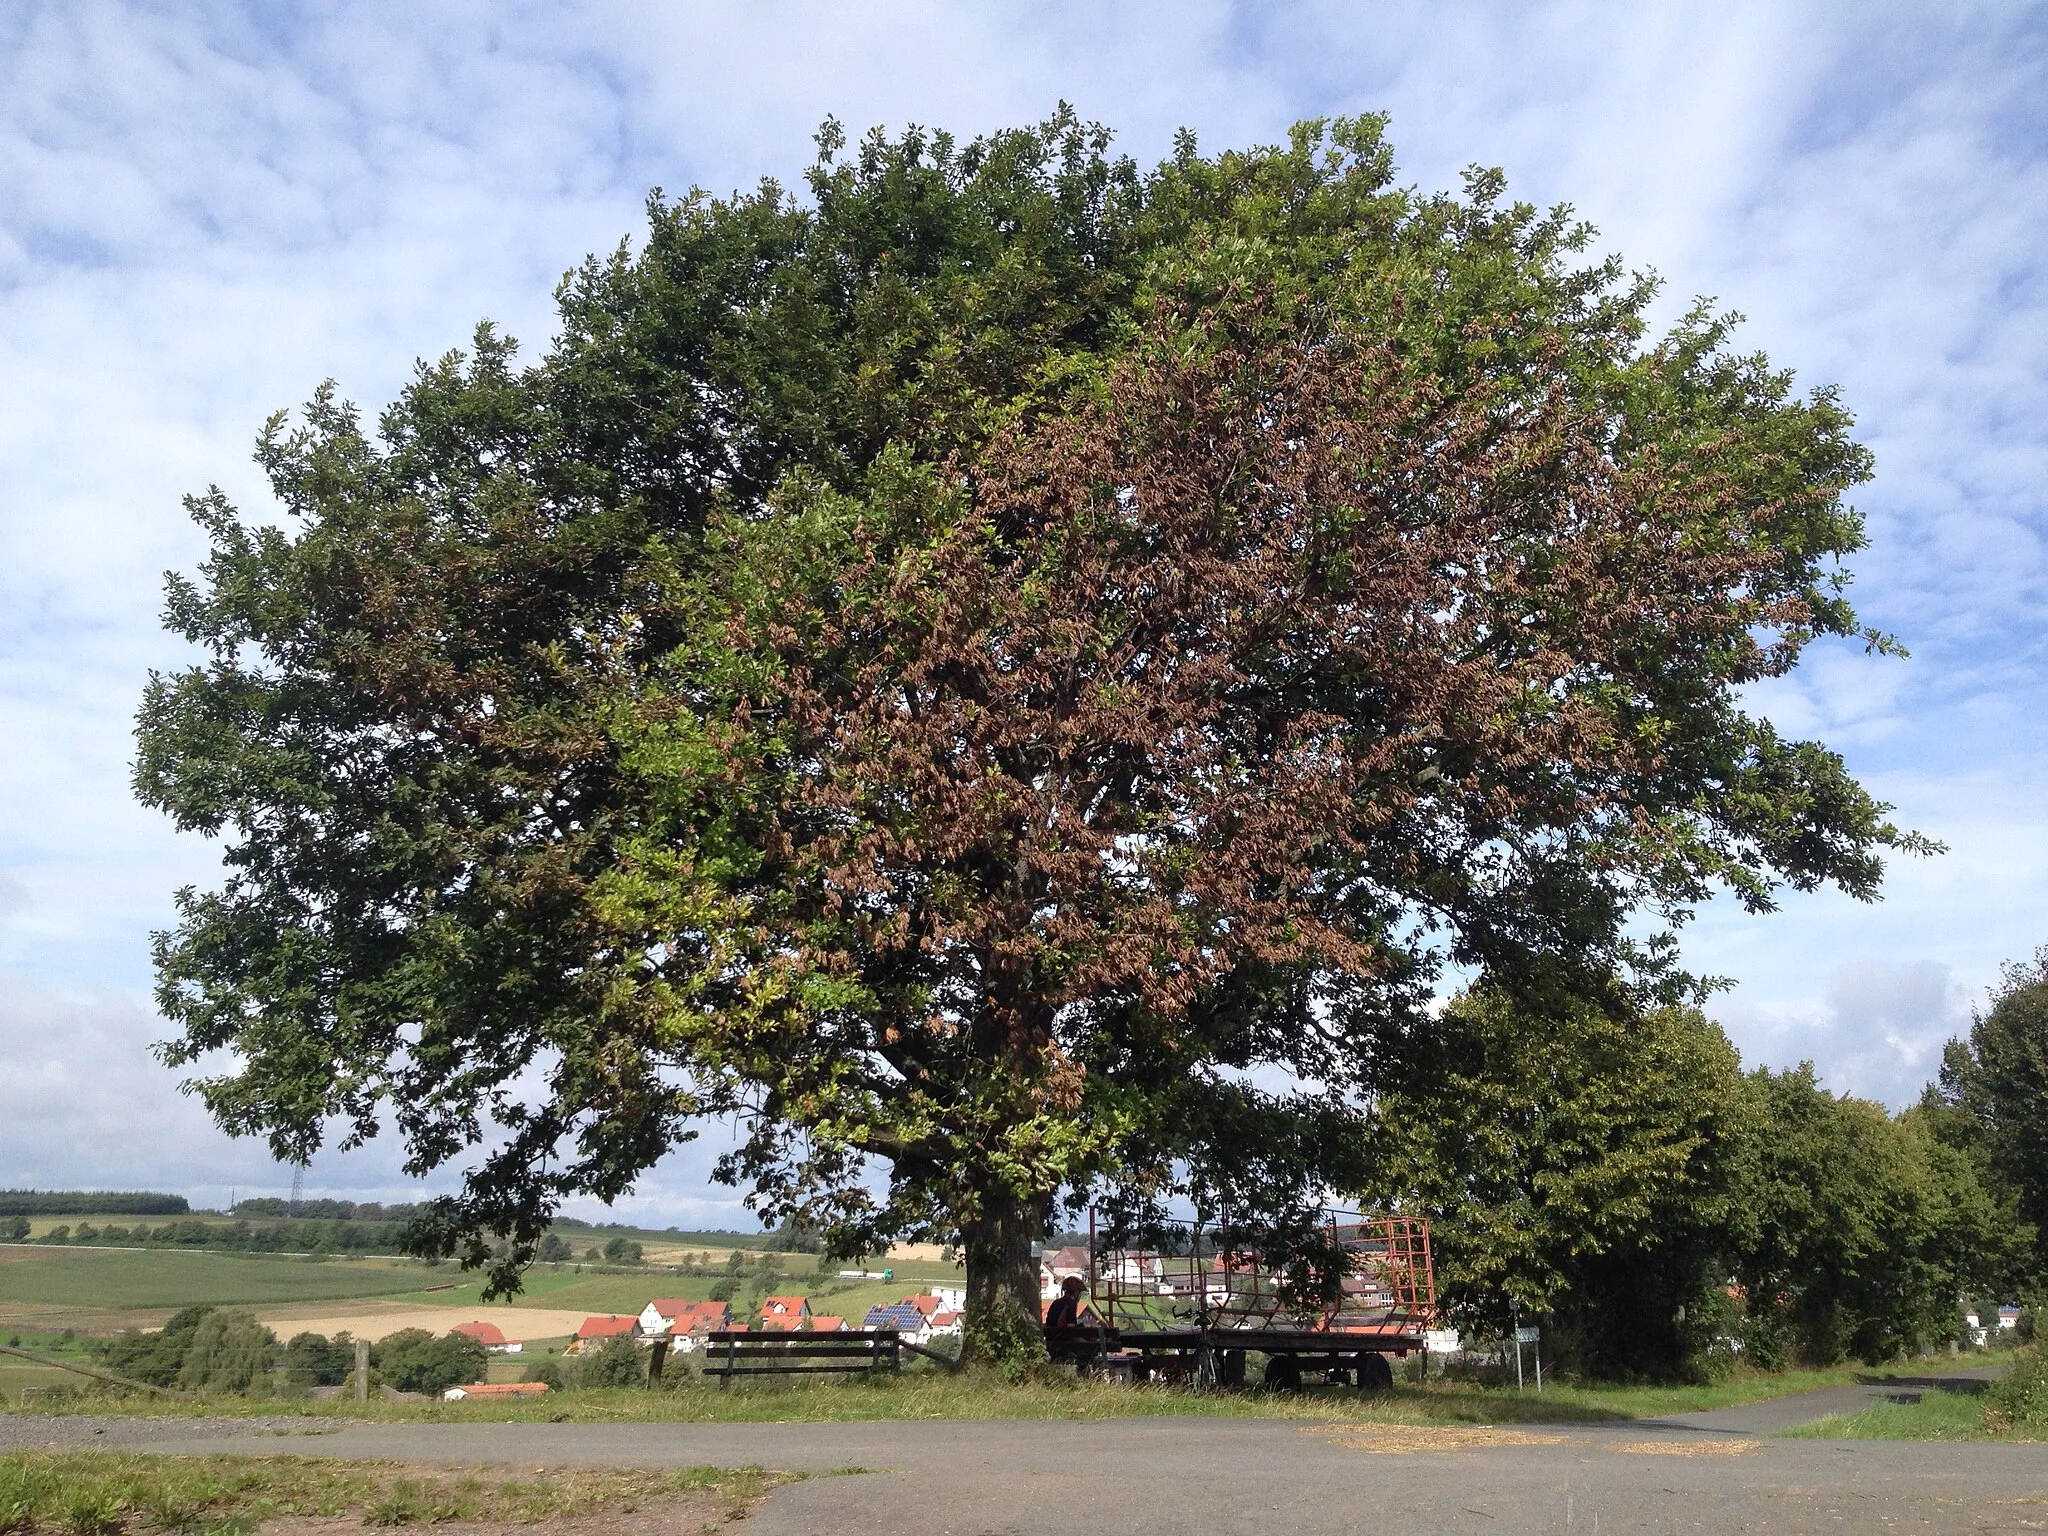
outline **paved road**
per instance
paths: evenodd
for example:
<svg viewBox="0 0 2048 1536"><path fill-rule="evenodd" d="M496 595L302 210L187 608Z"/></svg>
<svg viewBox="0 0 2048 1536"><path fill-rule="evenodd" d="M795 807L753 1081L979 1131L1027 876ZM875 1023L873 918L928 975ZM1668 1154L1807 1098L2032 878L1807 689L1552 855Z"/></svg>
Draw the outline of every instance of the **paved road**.
<svg viewBox="0 0 2048 1536"><path fill-rule="evenodd" d="M1594 1427L1368 1429L1255 1420L1141 1419L1102 1423L980 1422L742 1425L358 1424L320 1435L251 1431L246 1423L197 1425L79 1420L0 1420L0 1443L137 1444L168 1452L256 1452L553 1465L571 1462L647 1465L754 1463L821 1472L859 1465L867 1475L817 1478L778 1489L747 1524L757 1536L883 1533L905 1536L1111 1536L1115 1533L1438 1532L1884 1532L2048 1531L2048 1445L1953 1445L1758 1439L1766 1417L1863 1405L1873 1389L1809 1395L1799 1410L1780 1405Z"/></svg>

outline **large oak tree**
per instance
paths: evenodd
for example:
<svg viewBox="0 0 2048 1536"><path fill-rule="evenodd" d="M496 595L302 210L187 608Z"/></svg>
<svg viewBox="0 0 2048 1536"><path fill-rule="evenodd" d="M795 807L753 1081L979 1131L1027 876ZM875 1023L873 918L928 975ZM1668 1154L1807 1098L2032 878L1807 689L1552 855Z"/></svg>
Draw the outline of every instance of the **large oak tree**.
<svg viewBox="0 0 2048 1536"><path fill-rule="evenodd" d="M1414 1027L1443 965L1670 982L1664 953L1625 938L1638 912L1671 920L1720 887L1763 909L1781 883L1874 892L1883 847L1910 844L1822 745L1784 741L1739 700L1822 635L1860 635L1835 566L1862 538L1842 495L1868 467L1831 392L1801 395L1703 310L1647 340L1649 282L1583 257L1585 229L1502 199L1499 177L1475 172L1460 197L1399 190L1377 118L1302 127L1287 146L1205 159L1190 140L1144 175L1066 115L968 146L915 133L847 149L829 125L807 193L652 201L647 239L565 280L560 338L529 368L487 327L471 352L428 366L372 432L328 391L260 447L286 523L252 525L215 493L193 502L214 546L200 580L172 579L170 617L211 659L152 684L141 717L140 793L227 847L223 888L186 894L157 961L176 1065L231 1053L198 1090L228 1129L267 1134L284 1157L395 1125L416 1171L464 1162L465 1183L421 1240L481 1260L494 1230L525 1256L565 1195L617 1196L706 1116L738 1115L743 1136L721 1167L771 1215L819 1221L845 1251L903 1233L960 1241L968 1258L971 1347L1001 1349L1036 1317L1030 1246L1064 1199L1096 1189L1134 1207L1181 1195L1283 1231L1330 1190L1363 1187L1359 1110L1377 1043Z"/></svg>

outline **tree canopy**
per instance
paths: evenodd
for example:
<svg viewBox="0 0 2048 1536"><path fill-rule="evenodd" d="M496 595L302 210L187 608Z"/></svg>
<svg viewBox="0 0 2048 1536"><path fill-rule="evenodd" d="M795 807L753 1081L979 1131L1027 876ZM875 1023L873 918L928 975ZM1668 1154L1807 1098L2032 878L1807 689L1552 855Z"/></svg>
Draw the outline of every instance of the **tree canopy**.
<svg viewBox="0 0 2048 1536"><path fill-rule="evenodd" d="M140 718L139 793L226 848L223 886L187 893L156 958L174 1065L233 1053L198 1089L229 1130L268 1134L282 1157L396 1128L416 1172L469 1161L423 1241L483 1262L494 1230L515 1239L494 1278L508 1284L565 1195L617 1196L707 1116L738 1116L744 1138L720 1167L774 1220L805 1219L842 1252L905 1234L964 1244L972 1349L1036 1319L1030 1246L1063 1198L1099 1188L1140 1204L1178 1195L1279 1222L1364 1179L1357 1128L1378 1041L1415 1025L1446 963L1480 967L1503 988L1564 971L1671 990L1668 952L1627 938L1639 913L1670 923L1720 888L1763 910L1781 886L1875 892L1884 849L1913 846L1822 744L1786 740L1740 705L1743 686L1787 671L1817 636L1861 636L1838 564L1863 538L1843 495L1869 468L1832 391L1802 394L1702 306L1655 340L1642 319L1655 285L1586 255L1588 229L1505 198L1498 173L1473 172L1459 196L1400 189L1379 118L1303 124L1284 146L1204 157L1189 136L1147 173L1066 113L967 145L916 131L848 146L829 123L805 191L650 200L647 237L564 280L561 336L529 367L486 325L470 351L429 364L372 429L328 387L259 442L284 523L250 523L216 491L191 502L213 545L199 579L171 578L169 618L209 659L151 684Z"/></svg>
<svg viewBox="0 0 2048 1536"><path fill-rule="evenodd" d="M1881 1104L1826 1092L1811 1067L1744 1072L1723 1032L1695 1008L1664 1007L1634 1017L1612 1000L1508 995L1485 984L1455 998L1439 1020L1382 1053L1370 1130L1375 1194L1432 1218L1446 1316L1486 1338L1503 1336L1513 1315L1544 1320L1553 1361L1606 1377L1696 1374L1734 1346L1762 1365L1832 1364L1851 1354L1874 1363L1954 1337L1960 1296L2017 1291L2030 1234L1982 1167L1950 1142L1924 1107L1893 1117Z"/></svg>

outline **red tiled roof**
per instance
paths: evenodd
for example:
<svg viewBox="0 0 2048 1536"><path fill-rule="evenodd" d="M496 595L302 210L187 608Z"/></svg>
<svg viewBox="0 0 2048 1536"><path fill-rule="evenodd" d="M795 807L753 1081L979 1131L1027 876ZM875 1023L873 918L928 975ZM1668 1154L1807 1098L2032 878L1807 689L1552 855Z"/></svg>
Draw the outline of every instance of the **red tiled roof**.
<svg viewBox="0 0 2048 1536"><path fill-rule="evenodd" d="M471 1321L456 1326L450 1331L473 1338L486 1345L502 1344L506 1342L505 1336L496 1325L485 1321Z"/></svg>
<svg viewBox="0 0 2048 1536"><path fill-rule="evenodd" d="M927 1295L914 1295L905 1298L905 1304L913 1306L924 1316L929 1318L941 1307L938 1297Z"/></svg>
<svg viewBox="0 0 2048 1536"><path fill-rule="evenodd" d="M731 1307L725 1302L657 1298L649 1303L658 1315L669 1319L672 1331L686 1333L701 1328L723 1328L729 1324Z"/></svg>
<svg viewBox="0 0 2048 1536"><path fill-rule="evenodd" d="M949 1326L960 1318L961 1314L956 1310L949 1310L933 1314L931 1320L934 1326Z"/></svg>
<svg viewBox="0 0 2048 1536"><path fill-rule="evenodd" d="M632 1333L638 1326L637 1316L623 1317L616 1315L588 1316L577 1332L578 1339L600 1338Z"/></svg>
<svg viewBox="0 0 2048 1536"><path fill-rule="evenodd" d="M546 1382L518 1382L514 1383L478 1384L464 1385L458 1389L467 1397L515 1397L543 1395L551 1389Z"/></svg>
<svg viewBox="0 0 2048 1536"><path fill-rule="evenodd" d="M832 1332L845 1331L847 1327L844 1317L833 1315L813 1315L811 1321L813 1332Z"/></svg>
<svg viewBox="0 0 2048 1536"><path fill-rule="evenodd" d="M764 1299L761 1309L761 1315L765 1318L787 1314L807 1315L809 1310L808 1298L803 1296L770 1296Z"/></svg>
<svg viewBox="0 0 2048 1536"><path fill-rule="evenodd" d="M801 1330L806 1319L792 1315L766 1316L760 1320L759 1331L780 1332L793 1332Z"/></svg>

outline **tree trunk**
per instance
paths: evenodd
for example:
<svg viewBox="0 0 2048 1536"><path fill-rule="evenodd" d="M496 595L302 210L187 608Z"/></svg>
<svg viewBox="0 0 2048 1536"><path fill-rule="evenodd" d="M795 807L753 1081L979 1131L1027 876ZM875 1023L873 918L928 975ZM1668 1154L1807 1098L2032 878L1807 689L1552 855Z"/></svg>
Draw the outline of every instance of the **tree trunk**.
<svg viewBox="0 0 2048 1536"><path fill-rule="evenodd" d="M963 1363L998 1364L1007 1360L1040 1358L1044 1352L1038 1263L1030 1246L1043 1237L1050 1207L1048 1197L1021 1197L1000 1188L978 1196L976 1217L962 1223L967 1301L963 1332Z"/></svg>

